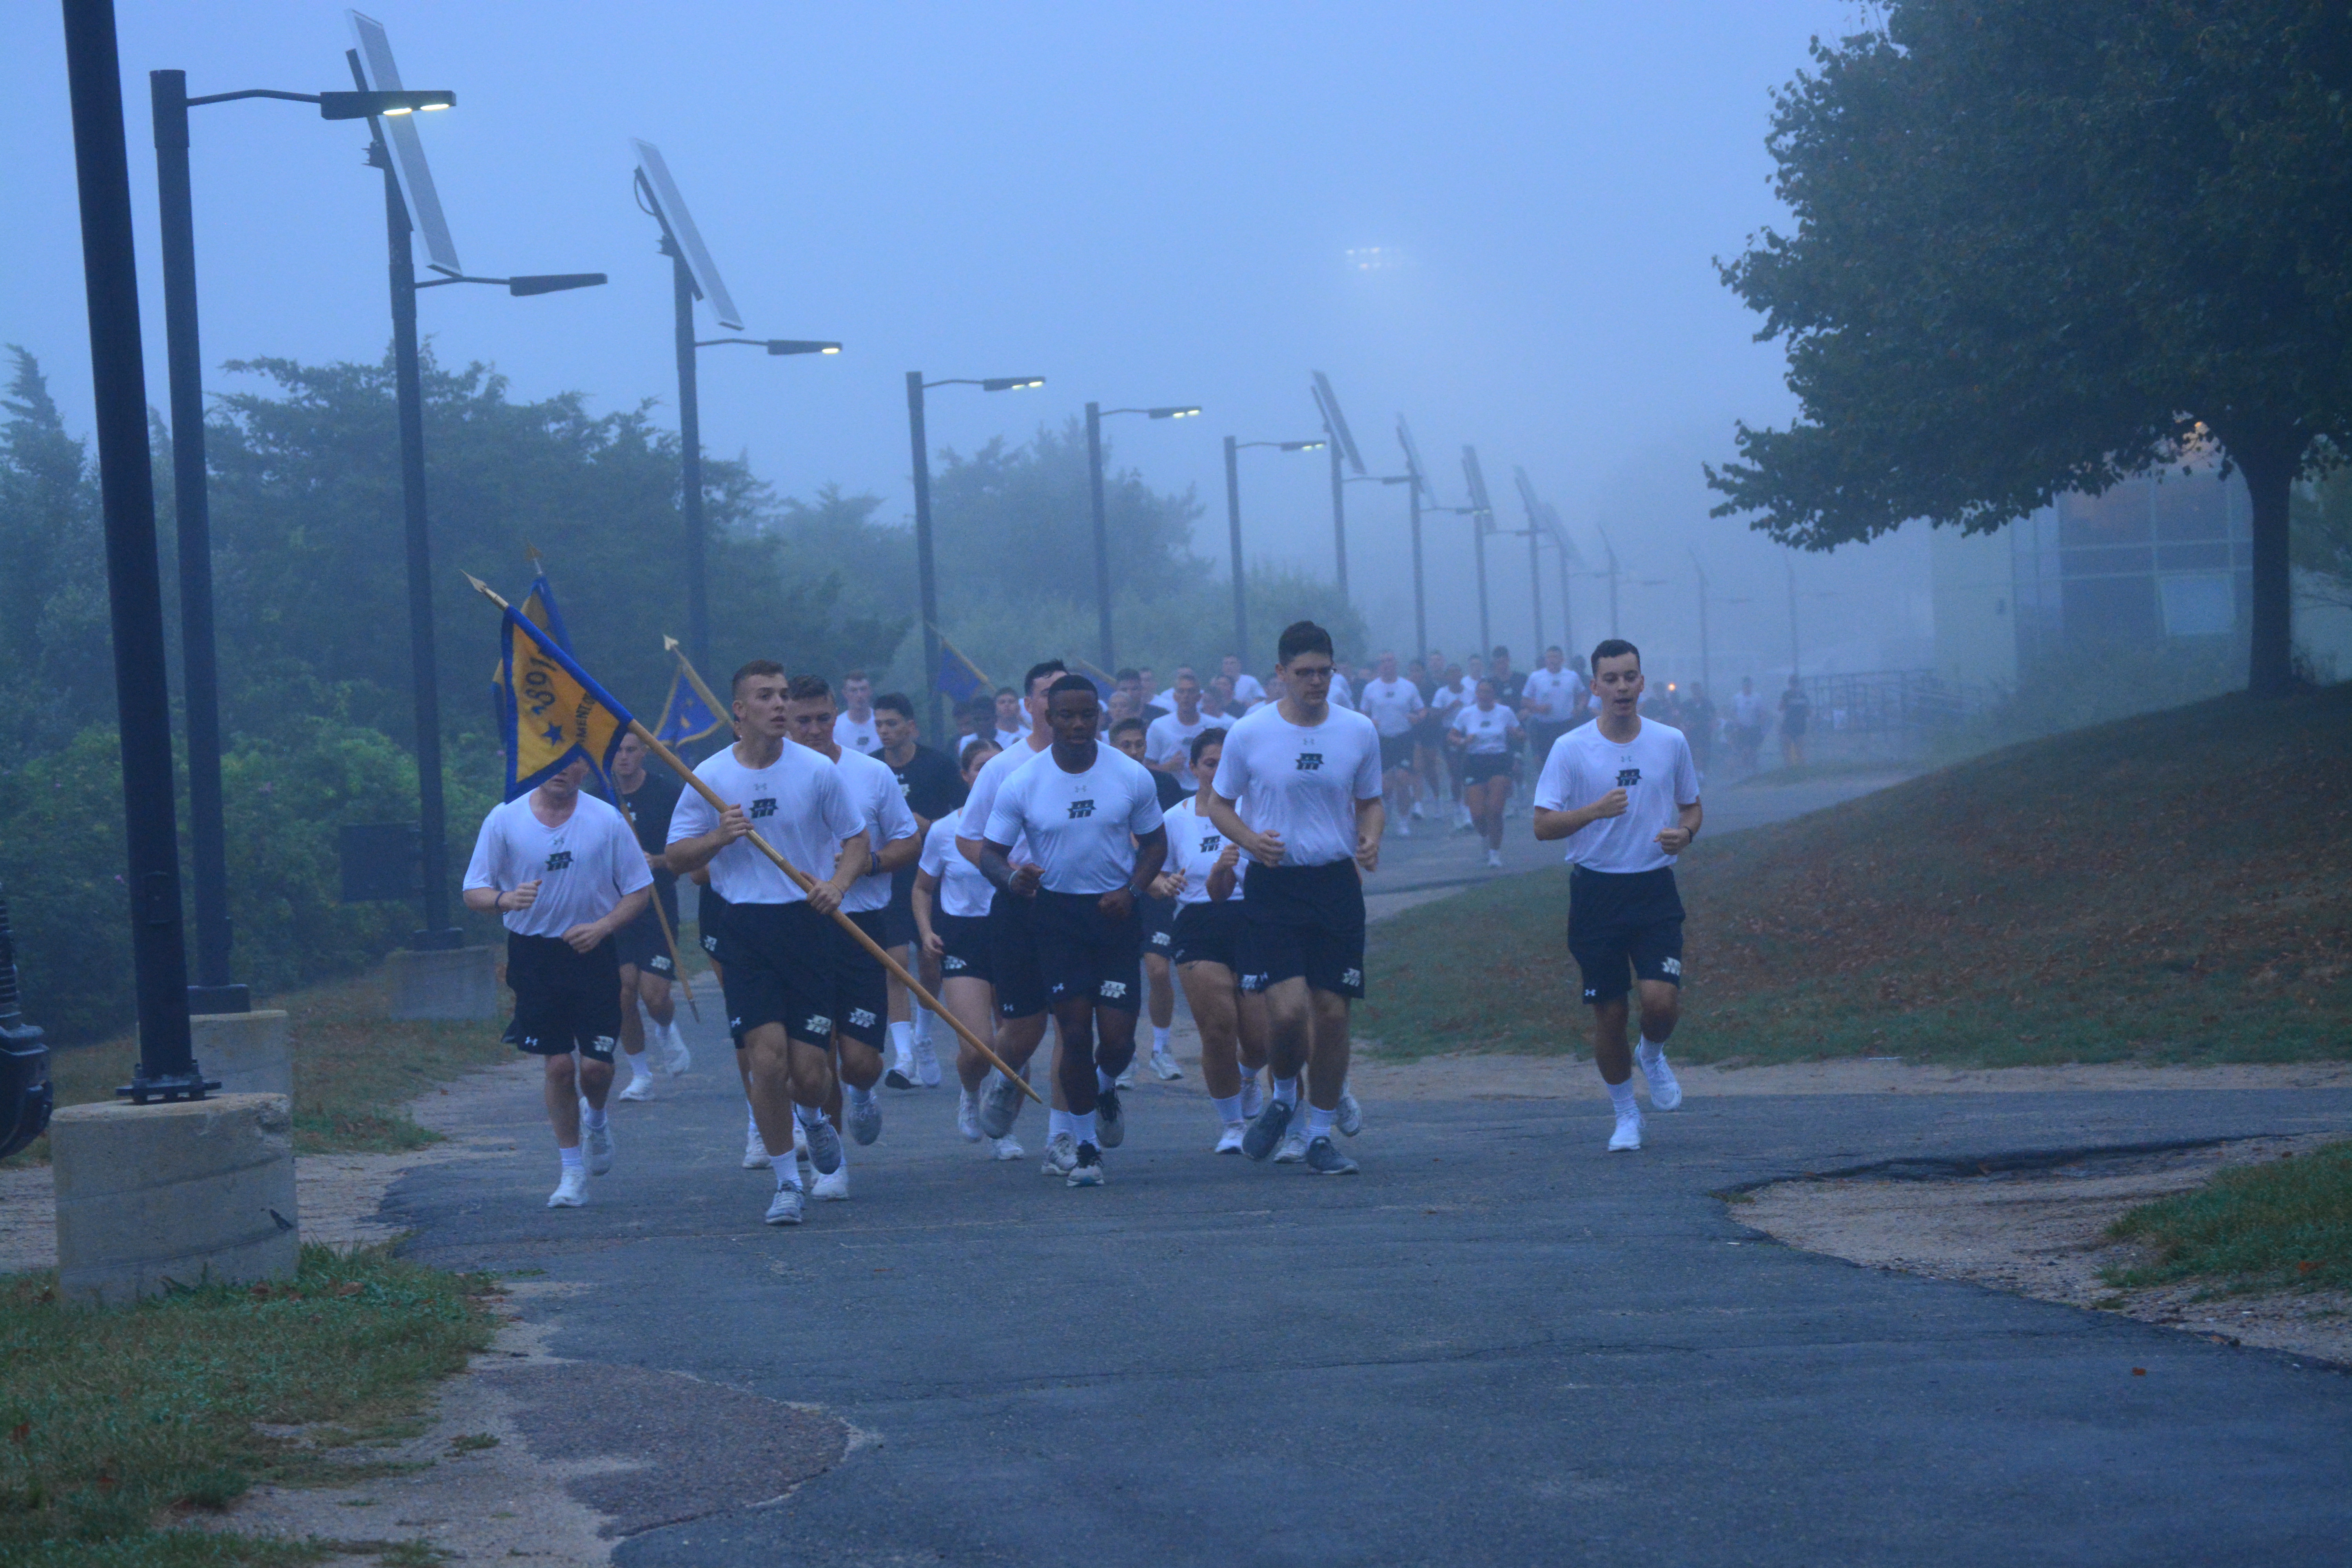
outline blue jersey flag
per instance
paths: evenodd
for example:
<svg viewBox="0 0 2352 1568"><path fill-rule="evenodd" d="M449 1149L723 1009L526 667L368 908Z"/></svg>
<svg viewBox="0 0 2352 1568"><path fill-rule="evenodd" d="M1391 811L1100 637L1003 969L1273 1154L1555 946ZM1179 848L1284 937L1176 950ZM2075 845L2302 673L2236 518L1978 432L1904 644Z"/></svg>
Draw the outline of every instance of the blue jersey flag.
<svg viewBox="0 0 2352 1568"><path fill-rule="evenodd" d="M722 728L726 721L713 711L682 668L674 670L672 683L655 734L666 744L675 747L699 740Z"/></svg>
<svg viewBox="0 0 2352 1568"><path fill-rule="evenodd" d="M558 647L549 634L510 605L503 614L499 670L504 696L502 734L509 765L504 797L509 801L532 789L578 759L586 759L600 776L608 775L614 751L634 722L631 714Z"/></svg>

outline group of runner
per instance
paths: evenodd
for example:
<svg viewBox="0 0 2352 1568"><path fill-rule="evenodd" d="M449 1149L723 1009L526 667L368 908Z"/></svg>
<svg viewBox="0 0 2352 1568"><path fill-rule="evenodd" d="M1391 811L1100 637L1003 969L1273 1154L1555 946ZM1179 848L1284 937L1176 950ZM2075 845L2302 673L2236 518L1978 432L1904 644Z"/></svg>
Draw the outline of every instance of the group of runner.
<svg viewBox="0 0 2352 1568"><path fill-rule="evenodd" d="M910 703L853 673L841 687L757 659L734 672L730 695L735 739L694 769L718 808L624 743L599 799L584 761L486 816L465 883L467 906L504 918L516 1047L539 1056L562 1168L550 1207L577 1206L614 1157L608 1103L618 1058L630 1065L623 1099L646 1100L690 1063L671 998L680 878L699 883L697 930L719 981L748 1110L743 1165L774 1173L768 1224L800 1224L807 1197L847 1198L849 1150L882 1134L882 1088L939 1085L945 1023L919 1003L882 959L915 976L959 1026L957 1130L1001 1161L1026 1157L1016 1135L1033 1060L1054 1023L1044 1172L1075 1188L1101 1185L1125 1132L1142 1013L1151 1011L1151 1070L1181 1079L1169 1042L1175 984L1183 986L1218 1126L1213 1150L1342 1175L1360 1169L1338 1143L1363 1125L1349 1085L1350 1004L1365 994L1364 878L1377 871L1384 829L1421 813L1433 717L1469 816L1496 851L1517 741L1541 758L1531 797L1535 837L1564 842L1574 866L1569 943L1593 1012L1595 1060L1618 1115L1611 1150L1640 1148L1642 1121L1630 1079L1639 1066L1656 1110L1680 1102L1663 1048L1676 1022L1683 920L1670 865L1700 826L1696 772L1681 732L1643 716L1639 651L1613 638L1593 650L1591 687L1552 649L1541 668L1514 681L1503 649L1475 683L1452 668L1440 707L1388 657L1351 692L1324 628L1302 620L1282 633L1271 681L1250 680L1234 658L1206 687L1187 668L1158 693L1144 670L1121 670L1110 694L1049 658L992 700L960 710L953 757L919 742ZM1636 991L1640 1035L1626 1038Z"/></svg>

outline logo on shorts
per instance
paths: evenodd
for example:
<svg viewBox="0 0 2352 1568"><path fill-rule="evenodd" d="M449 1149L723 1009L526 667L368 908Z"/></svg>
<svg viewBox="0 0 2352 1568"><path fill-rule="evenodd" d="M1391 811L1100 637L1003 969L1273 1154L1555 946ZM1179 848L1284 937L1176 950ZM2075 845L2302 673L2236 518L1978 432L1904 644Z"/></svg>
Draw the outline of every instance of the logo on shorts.
<svg viewBox="0 0 2352 1568"><path fill-rule="evenodd" d="M599 1036L594 1037L592 1045L595 1050L610 1053L616 1044L614 1037Z"/></svg>
<svg viewBox="0 0 2352 1568"><path fill-rule="evenodd" d="M1323 754L1318 752L1303 752L1296 758L1296 765L1298 771L1319 771L1324 762Z"/></svg>
<svg viewBox="0 0 2352 1568"><path fill-rule="evenodd" d="M1068 817L1073 820L1089 818L1095 814L1096 803L1090 799L1074 800L1068 803Z"/></svg>
<svg viewBox="0 0 2352 1568"><path fill-rule="evenodd" d="M747 816L751 818L762 818L776 816L778 803L774 798L760 797L752 800L750 804Z"/></svg>
<svg viewBox="0 0 2352 1568"><path fill-rule="evenodd" d="M1668 956L1661 961L1661 969L1665 974L1678 978L1682 974L1683 967L1681 959Z"/></svg>
<svg viewBox="0 0 2352 1568"><path fill-rule="evenodd" d="M740 1034L742 1028L740 1017L730 1017L729 1026L730 1031Z"/></svg>
<svg viewBox="0 0 2352 1568"><path fill-rule="evenodd" d="M950 955L942 959L942 968L945 973L961 973L968 967L966 962L961 958Z"/></svg>
<svg viewBox="0 0 2352 1568"><path fill-rule="evenodd" d="M1642 775L1639 767L1629 767L1619 770L1616 781L1617 787L1629 789L1639 784Z"/></svg>
<svg viewBox="0 0 2352 1568"><path fill-rule="evenodd" d="M1100 985L1099 992L1102 998L1108 1000L1123 999L1128 994L1129 987L1125 983L1115 981L1103 981Z"/></svg>
<svg viewBox="0 0 2352 1568"><path fill-rule="evenodd" d="M828 1035L832 1032L833 1021L828 1016L817 1015L810 1015L803 1021L803 1029L806 1033L821 1036Z"/></svg>
<svg viewBox="0 0 2352 1568"><path fill-rule="evenodd" d="M673 970L673 963L667 955L658 954L652 957L648 962L647 967L667 973Z"/></svg>
<svg viewBox="0 0 2352 1568"><path fill-rule="evenodd" d="M849 1016L850 1024L853 1027L863 1028L871 1027L877 1021L877 1015L870 1010L856 1007Z"/></svg>
<svg viewBox="0 0 2352 1568"><path fill-rule="evenodd" d="M1161 948L1170 946L1171 942L1171 936L1170 932L1155 931L1151 935L1150 942L1152 946Z"/></svg>
<svg viewBox="0 0 2352 1568"><path fill-rule="evenodd" d="M1262 973L1244 973L1240 976L1240 988L1246 993L1254 993L1263 989L1266 982L1266 975Z"/></svg>
<svg viewBox="0 0 2352 1568"><path fill-rule="evenodd" d="M569 868L572 863L572 853L569 850L556 850L550 853L546 862L546 869L551 872Z"/></svg>
<svg viewBox="0 0 2352 1568"><path fill-rule="evenodd" d="M715 935L706 935L701 938L701 944L706 952L715 954L718 944L718 940Z"/></svg>
<svg viewBox="0 0 2352 1568"><path fill-rule="evenodd" d="M1363 983L1362 973L1359 967L1344 969L1341 978L1341 984L1348 986L1360 986Z"/></svg>

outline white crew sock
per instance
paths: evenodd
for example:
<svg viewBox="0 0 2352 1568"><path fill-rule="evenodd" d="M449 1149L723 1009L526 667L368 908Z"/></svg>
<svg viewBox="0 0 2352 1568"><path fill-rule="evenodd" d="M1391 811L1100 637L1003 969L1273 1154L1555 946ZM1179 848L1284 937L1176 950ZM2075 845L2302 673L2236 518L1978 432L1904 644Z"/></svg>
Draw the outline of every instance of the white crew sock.
<svg viewBox="0 0 2352 1568"><path fill-rule="evenodd" d="M749 1134L755 1137L761 1133L755 1111L747 1101L747 1131Z"/></svg>
<svg viewBox="0 0 2352 1568"><path fill-rule="evenodd" d="M576 1143L570 1146L559 1146L559 1153L562 1169L567 1172L583 1165L583 1158L581 1147Z"/></svg>
<svg viewBox="0 0 2352 1568"><path fill-rule="evenodd" d="M911 1062L911 1046L913 1027L910 1022L898 1021L888 1024L888 1036L895 1063L903 1064Z"/></svg>
<svg viewBox="0 0 2352 1568"><path fill-rule="evenodd" d="M649 1052L640 1052L635 1054L625 1053L634 1078L649 1079L656 1076Z"/></svg>
<svg viewBox="0 0 2352 1568"><path fill-rule="evenodd" d="M1335 1125L1338 1113L1336 1110L1326 1110L1310 1105L1307 1109L1306 1121L1306 1136L1310 1142L1318 1137L1328 1137Z"/></svg>
<svg viewBox="0 0 2352 1568"><path fill-rule="evenodd" d="M1096 1112L1081 1113L1071 1112L1071 1117L1073 1139L1079 1144L1097 1144Z"/></svg>
<svg viewBox="0 0 2352 1568"><path fill-rule="evenodd" d="M1295 1076L1287 1079L1276 1078L1272 1080L1272 1098L1276 1101L1295 1106L1298 1099L1298 1079Z"/></svg>
<svg viewBox="0 0 2352 1568"><path fill-rule="evenodd" d="M1616 1112L1620 1117L1635 1116L1638 1112L1635 1092L1630 1077L1624 1083L1606 1085Z"/></svg>
<svg viewBox="0 0 2352 1568"><path fill-rule="evenodd" d="M773 1163L777 1189L781 1191L788 1187L797 1191L802 1189L803 1185L798 1173L796 1162L788 1157L776 1160Z"/></svg>
<svg viewBox="0 0 2352 1568"><path fill-rule="evenodd" d="M1213 1102L1223 1122L1228 1125L1238 1125L1245 1120L1243 1111L1243 1098L1239 1093L1233 1096L1213 1099Z"/></svg>
<svg viewBox="0 0 2352 1568"><path fill-rule="evenodd" d="M1639 1037L1637 1047L1637 1057L1644 1057L1664 1050L1664 1042L1653 1041L1644 1035Z"/></svg>
<svg viewBox="0 0 2352 1568"><path fill-rule="evenodd" d="M1074 1133L1075 1123L1072 1112L1060 1109L1049 1110L1049 1138L1066 1133Z"/></svg>
<svg viewBox="0 0 2352 1568"><path fill-rule="evenodd" d="M1116 1092L1117 1088L1117 1076L1097 1067L1097 1093Z"/></svg>
<svg viewBox="0 0 2352 1568"><path fill-rule="evenodd" d="M862 1106L871 1103L874 1099L874 1091L870 1087L863 1088L845 1083L844 1088L845 1096L852 1103Z"/></svg>
<svg viewBox="0 0 2352 1568"><path fill-rule="evenodd" d="M803 1128L814 1127L825 1121L822 1107L803 1106L794 1103L794 1119Z"/></svg>
<svg viewBox="0 0 2352 1568"><path fill-rule="evenodd" d="M1154 1026L1152 1031L1152 1049L1155 1054L1163 1055L1168 1054L1171 1031L1170 1026Z"/></svg>
<svg viewBox="0 0 2352 1568"><path fill-rule="evenodd" d="M937 1022L937 1015L928 1008L918 1005L914 1010L915 1014L913 1035L917 1041L928 1044L933 1039Z"/></svg>
<svg viewBox="0 0 2352 1568"><path fill-rule="evenodd" d="M583 1128L592 1131L603 1131L608 1124L608 1114L604 1109L590 1106L583 1110L582 1121Z"/></svg>

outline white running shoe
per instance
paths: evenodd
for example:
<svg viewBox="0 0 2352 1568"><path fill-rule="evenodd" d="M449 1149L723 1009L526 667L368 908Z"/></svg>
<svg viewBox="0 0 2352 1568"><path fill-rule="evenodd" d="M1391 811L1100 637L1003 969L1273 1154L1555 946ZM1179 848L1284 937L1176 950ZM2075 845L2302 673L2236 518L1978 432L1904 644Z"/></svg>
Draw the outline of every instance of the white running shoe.
<svg viewBox="0 0 2352 1568"><path fill-rule="evenodd" d="M1241 1153L1245 1123L1236 1122L1224 1124L1213 1151L1215 1154Z"/></svg>
<svg viewBox="0 0 2352 1568"><path fill-rule="evenodd" d="M878 1099L870 1095L862 1100L845 1096L845 1119L850 1134L860 1146L870 1145L877 1140L882 1129L882 1113Z"/></svg>
<svg viewBox="0 0 2352 1568"><path fill-rule="evenodd" d="M1103 1185L1106 1173L1100 1148L1090 1142L1076 1147L1073 1166L1066 1174L1066 1185L1074 1188Z"/></svg>
<svg viewBox="0 0 2352 1568"><path fill-rule="evenodd" d="M636 1102L650 1100L656 1098L656 1077L648 1066L638 1065L630 1081L616 1096L620 1100Z"/></svg>
<svg viewBox="0 0 2352 1568"><path fill-rule="evenodd" d="M795 1117L793 1122L793 1156L797 1162L807 1163L810 1157L805 1129Z"/></svg>
<svg viewBox="0 0 2352 1568"><path fill-rule="evenodd" d="M610 1172L614 1163L614 1143L609 1121L603 1129L583 1129L583 1139L587 1170L591 1175L600 1176Z"/></svg>
<svg viewBox="0 0 2352 1568"><path fill-rule="evenodd" d="M1350 1090L1344 1088L1338 1105L1337 1128L1344 1136L1354 1137L1362 1131L1364 1121L1362 1110Z"/></svg>
<svg viewBox="0 0 2352 1568"><path fill-rule="evenodd" d="M978 1142L983 1135L979 1123L979 1092L964 1089L960 1094L959 1108L957 1117L957 1131L965 1141Z"/></svg>
<svg viewBox="0 0 2352 1568"><path fill-rule="evenodd" d="M992 1140L991 1156L992 1160L1000 1162L1018 1161L1025 1157L1025 1148L1013 1136L1008 1135Z"/></svg>
<svg viewBox="0 0 2352 1568"><path fill-rule="evenodd" d="M918 1036L913 1042L913 1054L917 1079L924 1087L938 1087L942 1080L941 1069L935 1048L928 1037Z"/></svg>
<svg viewBox="0 0 2352 1568"><path fill-rule="evenodd" d="M1607 1145L1607 1152L1627 1152L1639 1151L1642 1147L1642 1133L1643 1119L1638 1110L1621 1113L1616 1118L1614 1131Z"/></svg>
<svg viewBox="0 0 2352 1568"><path fill-rule="evenodd" d="M1423 804L1417 799L1409 808L1408 816L1409 819L1421 819L1423 816Z"/></svg>
<svg viewBox="0 0 2352 1568"><path fill-rule="evenodd" d="M814 1179L810 1194L819 1200L845 1201L850 1197L849 1175L845 1161L832 1173L819 1175Z"/></svg>
<svg viewBox="0 0 2352 1568"><path fill-rule="evenodd" d="M1242 1097L1242 1110L1245 1121L1254 1120L1263 1110L1267 1096L1263 1080L1255 1074L1252 1074L1244 1079Z"/></svg>
<svg viewBox="0 0 2352 1568"><path fill-rule="evenodd" d="M691 1068L692 1056L674 1019L661 1028L665 1055L662 1068L673 1078L685 1076Z"/></svg>
<svg viewBox="0 0 2352 1568"><path fill-rule="evenodd" d="M1498 869L1502 868L1502 861L1499 850L1489 848L1486 854L1486 866L1489 868Z"/></svg>
<svg viewBox="0 0 2352 1568"><path fill-rule="evenodd" d="M1300 1117L1287 1131L1273 1159L1276 1163L1291 1163L1303 1162L1307 1156L1307 1142L1304 1127L1304 1118Z"/></svg>
<svg viewBox="0 0 2352 1568"><path fill-rule="evenodd" d="M1133 1087L1136 1074L1136 1063L1131 1059L1129 1067L1115 1079L1115 1088L1123 1089Z"/></svg>
<svg viewBox="0 0 2352 1568"><path fill-rule="evenodd" d="M1678 1108L1683 1099L1682 1090L1667 1061L1663 1046L1637 1047L1637 1062L1648 1083L1652 1110L1669 1112Z"/></svg>
<svg viewBox="0 0 2352 1568"><path fill-rule="evenodd" d="M1408 838L1412 837L1409 816L1393 819L1396 829L1399 837Z"/></svg>
<svg viewBox="0 0 2352 1568"><path fill-rule="evenodd" d="M1041 1165L1041 1173L1049 1177L1067 1175L1077 1164L1077 1146L1072 1133L1057 1132L1050 1136Z"/></svg>
<svg viewBox="0 0 2352 1568"><path fill-rule="evenodd" d="M1171 1052L1156 1048L1150 1056L1150 1064L1157 1078L1162 1081L1175 1081L1183 1079L1183 1073Z"/></svg>
<svg viewBox="0 0 2352 1568"><path fill-rule="evenodd" d="M771 1169L772 1165L772 1159L766 1150L761 1133L754 1128L747 1131L746 1142L740 1166L747 1170Z"/></svg>
<svg viewBox="0 0 2352 1568"><path fill-rule="evenodd" d="M580 1165L562 1169L559 1184L547 1201L547 1206L551 1208L583 1206L586 1194L587 1171Z"/></svg>
<svg viewBox="0 0 2352 1568"><path fill-rule="evenodd" d="M764 1217L764 1224L776 1226L800 1225L803 1218L804 1198L801 1188L787 1185L777 1188Z"/></svg>

